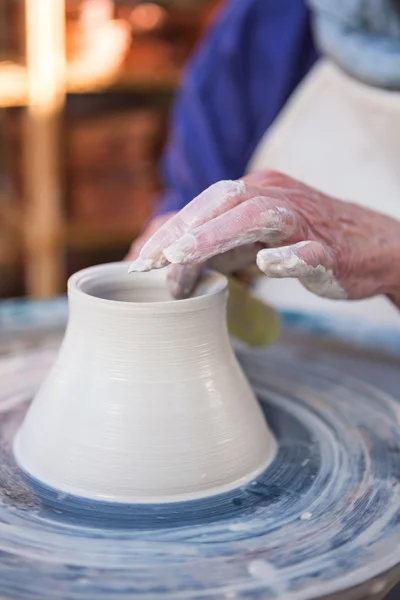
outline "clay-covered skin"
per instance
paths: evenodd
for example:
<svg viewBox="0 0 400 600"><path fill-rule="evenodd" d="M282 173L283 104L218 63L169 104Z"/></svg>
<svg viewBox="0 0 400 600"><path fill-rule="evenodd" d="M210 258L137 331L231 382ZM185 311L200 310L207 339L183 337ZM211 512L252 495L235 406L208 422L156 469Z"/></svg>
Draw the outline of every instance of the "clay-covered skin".
<svg viewBox="0 0 400 600"><path fill-rule="evenodd" d="M226 273L241 269L256 262L261 271L273 278L298 278L305 287L318 295L333 299L360 299L385 294L400 308L400 222L368 209L330 197L287 176L273 171L261 171L249 175L238 181L222 181L211 186L179 212L158 219L132 247L128 258L135 261L130 270L148 270L172 264L169 277L175 296L189 295L200 270L205 262Z"/></svg>

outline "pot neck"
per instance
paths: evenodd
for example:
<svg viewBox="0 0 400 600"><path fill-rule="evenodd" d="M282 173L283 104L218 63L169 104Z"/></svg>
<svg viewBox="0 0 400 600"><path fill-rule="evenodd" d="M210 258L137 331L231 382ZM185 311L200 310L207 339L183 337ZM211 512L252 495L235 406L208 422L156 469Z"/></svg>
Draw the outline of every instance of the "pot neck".
<svg viewBox="0 0 400 600"><path fill-rule="evenodd" d="M134 371L140 373L138 377L151 378L154 373L166 368L183 372L195 368L200 372L214 364L223 356L229 357L232 353L226 322L226 294L223 290L212 304L204 307L200 301L198 309L177 311L177 303L171 303L170 310L160 302L160 310L135 310L134 306L124 306L121 302L103 304L90 301L90 297L70 295L70 315L63 348L70 356L75 354L77 362L89 363L98 370L112 371L121 375Z"/></svg>
<svg viewBox="0 0 400 600"><path fill-rule="evenodd" d="M89 360L96 369L115 370L137 369L147 373L149 360L159 368L166 364L177 364L182 370L182 363L202 366L204 359L209 362L212 357L229 353L230 345L226 322L227 282L224 276L211 272L204 275L194 297L178 301L162 301L163 297L169 298L167 290L166 273L156 272L141 274L134 278L127 276L126 264L103 265L84 270L71 278L69 284L69 320L63 346L64 351L79 358L84 363ZM150 298L157 301L142 301Z"/></svg>

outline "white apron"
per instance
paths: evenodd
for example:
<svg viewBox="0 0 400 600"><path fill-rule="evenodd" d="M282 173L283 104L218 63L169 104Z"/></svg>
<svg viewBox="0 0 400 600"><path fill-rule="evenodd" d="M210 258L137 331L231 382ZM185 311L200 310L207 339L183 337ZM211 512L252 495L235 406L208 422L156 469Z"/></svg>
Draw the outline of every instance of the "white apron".
<svg viewBox="0 0 400 600"><path fill-rule="evenodd" d="M266 168L278 170L291 176L330 195L362 205L400 219L400 93L372 88L352 79L327 60L322 60L313 69L293 94L273 125L261 141L248 167L248 172ZM400 328L400 312L384 297L348 302L326 300L313 295L294 280L274 280L263 278L256 285L257 292L272 304L281 308L353 315L372 321L396 325Z"/></svg>

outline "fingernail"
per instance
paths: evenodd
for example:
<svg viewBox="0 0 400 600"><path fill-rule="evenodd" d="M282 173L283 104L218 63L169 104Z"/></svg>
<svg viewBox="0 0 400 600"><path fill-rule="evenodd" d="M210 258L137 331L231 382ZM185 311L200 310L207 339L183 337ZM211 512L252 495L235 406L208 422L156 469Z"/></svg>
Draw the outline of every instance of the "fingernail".
<svg viewBox="0 0 400 600"><path fill-rule="evenodd" d="M169 280L168 283L168 287L171 294L174 299L181 299L179 298L180 294L180 288L179 283L173 280Z"/></svg>
<svg viewBox="0 0 400 600"><path fill-rule="evenodd" d="M137 258L137 259L130 264L128 269L128 273L137 272L145 272L150 271L153 267L153 261L150 259L144 259L140 257Z"/></svg>
<svg viewBox="0 0 400 600"><path fill-rule="evenodd" d="M170 263L175 264L183 264L192 258L193 253L196 249L196 240L194 236L190 234L186 234L179 239L179 240L168 247L162 251L164 255Z"/></svg>
<svg viewBox="0 0 400 600"><path fill-rule="evenodd" d="M158 269L167 266L168 262L163 255L155 259L145 258L140 257L130 264L128 269L128 273L137 272L147 272L153 269Z"/></svg>

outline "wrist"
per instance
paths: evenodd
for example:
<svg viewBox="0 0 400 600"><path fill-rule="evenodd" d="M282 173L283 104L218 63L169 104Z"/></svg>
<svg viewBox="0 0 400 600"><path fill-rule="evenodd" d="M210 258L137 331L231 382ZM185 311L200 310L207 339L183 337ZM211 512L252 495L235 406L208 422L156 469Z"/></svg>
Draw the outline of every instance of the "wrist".
<svg viewBox="0 0 400 600"><path fill-rule="evenodd" d="M341 207L339 220L346 224L346 229L351 231L349 247L353 249L353 255L356 260L352 267L358 275L357 279L360 286L355 295L349 297L365 298L375 296L387 296L400 310L400 221L378 212L350 203L344 203ZM348 254L352 255L352 249Z"/></svg>

